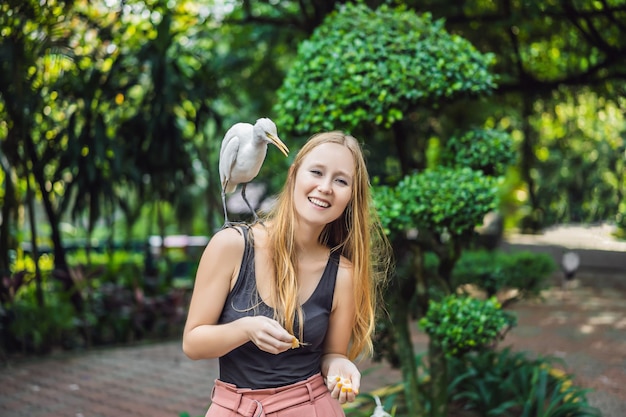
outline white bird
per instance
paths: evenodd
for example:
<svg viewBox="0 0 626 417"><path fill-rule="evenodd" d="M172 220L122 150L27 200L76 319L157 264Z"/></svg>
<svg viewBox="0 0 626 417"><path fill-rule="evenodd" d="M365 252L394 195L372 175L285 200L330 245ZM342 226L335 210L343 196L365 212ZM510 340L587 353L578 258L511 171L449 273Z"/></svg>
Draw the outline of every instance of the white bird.
<svg viewBox="0 0 626 417"><path fill-rule="evenodd" d="M238 184L242 184L241 194L244 201L253 214L255 222L259 218L245 196L245 190L247 183L257 176L266 156L268 143L274 144L287 157L290 149L278 138L276 124L268 118L259 118L254 125L247 123L236 123L226 133L221 145L219 165L219 170L222 189L222 198L225 220L224 227L230 225L226 205L226 194L234 192Z"/></svg>

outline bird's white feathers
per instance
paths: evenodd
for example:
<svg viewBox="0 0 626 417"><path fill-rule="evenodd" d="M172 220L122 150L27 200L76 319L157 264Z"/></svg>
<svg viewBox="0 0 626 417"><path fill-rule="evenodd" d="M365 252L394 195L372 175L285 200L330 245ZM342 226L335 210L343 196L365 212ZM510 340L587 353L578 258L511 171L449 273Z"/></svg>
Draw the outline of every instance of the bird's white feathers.
<svg viewBox="0 0 626 417"><path fill-rule="evenodd" d="M226 133L221 145L219 165L220 180L225 193L232 193L236 188L238 184L247 183L257 176L266 156L268 143L272 143L267 134L278 138L276 126L269 118L260 118L254 125L247 123L238 123L232 126Z"/></svg>

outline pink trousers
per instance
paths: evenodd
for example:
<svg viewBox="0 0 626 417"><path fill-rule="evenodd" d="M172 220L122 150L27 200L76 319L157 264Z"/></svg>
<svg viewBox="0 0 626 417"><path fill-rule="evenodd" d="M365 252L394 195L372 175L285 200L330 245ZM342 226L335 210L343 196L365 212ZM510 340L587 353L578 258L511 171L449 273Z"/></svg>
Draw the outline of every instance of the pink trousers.
<svg viewBox="0 0 626 417"><path fill-rule="evenodd" d="M235 385L216 380L211 397L211 404L205 417L345 417L342 407L337 400L332 398L321 375L317 374L306 380L285 387L262 389L239 389Z"/></svg>

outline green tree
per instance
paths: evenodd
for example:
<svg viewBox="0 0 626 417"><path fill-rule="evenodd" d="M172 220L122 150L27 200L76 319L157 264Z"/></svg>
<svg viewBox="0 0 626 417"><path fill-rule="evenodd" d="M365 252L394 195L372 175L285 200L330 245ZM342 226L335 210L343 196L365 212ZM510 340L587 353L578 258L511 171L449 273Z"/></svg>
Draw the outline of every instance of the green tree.
<svg viewBox="0 0 626 417"><path fill-rule="evenodd" d="M177 192L193 183L192 167L193 141L203 135L203 127L212 116L211 101L217 93L212 72L202 69L208 59L203 49L194 49L200 40L186 30L197 17L188 14L182 2L171 9L158 2L129 2L116 8L104 8L102 4L66 2L54 7L43 7L31 2L8 4L2 28L4 35L0 52L11 59L2 60L3 81L0 90L8 119L6 134L2 139L2 148L5 155L3 166L10 175L4 175L5 188L9 186L8 179L23 178L26 184L35 183L46 213L54 250L55 276L64 282L66 290L72 293L76 309L81 310L81 297L73 288L59 226L64 215L72 214L75 219L85 216L88 235L96 220L112 215L118 205L127 208L132 201L176 204L184 194ZM16 226L3 222L3 236L9 236ZM147 15L149 20L137 20L135 13ZM33 229L30 240L37 242L37 234ZM8 248L2 247L2 254L8 253Z"/></svg>
<svg viewBox="0 0 626 417"><path fill-rule="evenodd" d="M460 98L474 97L488 93L495 86L489 67L492 56L480 53L464 39L447 33L441 21L433 21L428 14L420 16L406 9L383 6L374 11L363 5L346 4L330 15L299 48L298 55L277 94L276 112L279 116L278 125L298 135L324 129L345 129L367 139L366 148L370 146L370 140L390 132L395 156L401 160L401 171L407 176L396 186L377 189L377 201L398 258L410 250L413 261L406 275L393 277L387 297L391 318L392 336L395 340L405 382L405 396L411 416L423 414L423 405L418 403L416 365L409 329L411 299L416 295L422 314L428 308L430 282L426 282L423 272L423 245L437 252L441 259L440 274L446 284L441 287L448 293L450 273L464 242L487 212L495 208L495 182L480 171L468 168L428 170L421 173L411 173L419 164L411 156L425 165L425 143L408 134L414 121L411 116L423 106L439 106ZM444 415L447 402L445 395L445 371L441 382L433 384L437 415ZM409 229L418 229L422 244L415 244L404 236ZM499 155L488 164L499 172L505 158ZM500 139L499 135L477 134L478 138ZM445 368L445 362L440 361L437 372ZM509 148L505 155L512 155ZM441 357L433 351L434 357Z"/></svg>
<svg viewBox="0 0 626 417"><path fill-rule="evenodd" d="M624 179L607 181L624 163L613 158L624 146L623 121L612 125L623 133L607 134L599 144L598 138L581 137L576 128L559 117L560 145L574 150L564 153L554 147L552 131L546 136L542 119L557 111L562 102L578 102L579 113L594 113L584 117L586 125L597 123L597 113L611 114L612 108L624 108L623 99L626 83L626 3L622 0L585 1L567 0L540 2L495 2L476 1L460 3L451 1L424 1L402 2L413 7L431 11L436 17L445 19L449 28L469 40L480 49L492 52L497 58L494 72L500 80L488 105L493 122L513 130L518 141L520 182L517 191L522 197L518 204L527 208L523 214L522 227L533 230L558 222L612 219L623 199ZM569 195L573 184L585 190L603 189L603 197L587 193L578 198L569 198L570 208L565 210L558 195ZM577 168L560 170L554 168L553 162L559 160ZM594 148L599 157L590 159L589 149L581 154L574 149L582 147ZM602 124L604 128L612 122L608 117ZM580 170L586 170L586 174L580 175ZM591 168L596 174L588 175ZM601 204L606 210L598 209Z"/></svg>
<svg viewBox="0 0 626 417"><path fill-rule="evenodd" d="M55 244L55 264L60 276L69 277L67 262L61 244L61 239L58 227L59 219L50 195L48 176L48 164L55 142L51 140L50 133L54 134L54 130L48 131L40 126L43 116L50 111L43 98L47 93L49 84L55 82L59 74L70 65L69 58L71 54L64 29L69 25L63 17L73 5L73 1L59 1L48 7L36 1L8 1L1 6L0 29L2 36L0 47L0 93L3 113L6 117L1 145L4 178L3 221L0 230L0 270L6 273L11 269L8 254L17 250L16 225L10 222L17 220L16 214L22 202L17 190L23 187L18 184L25 184L28 199L27 203L32 221L36 192L42 197L43 206L52 226L52 239ZM72 299L77 310L82 307L81 299L73 292ZM71 281L65 278L64 283L66 290L71 290ZM37 255L37 241L33 239L33 252ZM43 305L43 294L40 289L38 302ZM36 234L35 224L31 223L31 233ZM48 145L48 150L42 150L41 145ZM38 283L41 277L37 274Z"/></svg>
<svg viewBox="0 0 626 417"><path fill-rule="evenodd" d="M623 205L625 182L623 176L618 182L601 180L621 171L623 160L616 161L604 152L600 152L597 165L589 163L598 174L583 176L582 189L603 188L610 194L609 204L604 204L605 210L598 210L598 196L589 194L580 199L572 199L572 210L560 211L560 202L550 201L555 195L552 189L568 189L578 176L573 170L554 171L548 175L542 174L553 169L544 156L551 139L544 136L544 130L533 119L541 119L544 112L552 113L561 101L587 101L588 95L601 97L594 108L582 104L581 111L608 112L614 105L622 109L626 75L625 30L626 5L623 0L600 1L522 2L490 2L478 0L460 3L451 0L403 1L366 1L372 7L383 3L398 4L421 13L428 11L437 19L443 19L450 31L467 39L480 50L494 53L496 63L493 70L499 81L493 95L480 103L444 103L433 112L423 108L409 116L415 123L403 128L415 136L418 131L423 143L408 142L402 149L402 168L411 163L418 167L423 166L423 151L430 136L449 137L449 128L456 129L471 119L488 122L488 126L513 131L519 154L517 170L510 179L514 187L509 198L509 207L519 212L509 213L512 226L522 217L522 227L535 230L558 221L577 221L581 216L594 221L612 219ZM335 6L355 2L329 1L280 2L282 7L268 7L261 1L246 1L240 22L289 27L308 35L326 13ZM407 173L392 160L380 161L376 158L369 165L380 174L398 171L400 176ZM624 144L623 133L618 133L619 143L611 146L611 154L621 154ZM372 154L386 154L382 139L372 150ZM565 135L560 142L578 141L579 135ZM606 136L605 142L613 144L612 136ZM623 131L623 123L617 122L616 126ZM552 156L556 159L561 156L556 150ZM586 120L592 124L594 117Z"/></svg>
<svg viewBox="0 0 626 417"><path fill-rule="evenodd" d="M493 56L479 52L463 38L447 34L441 21L433 21L428 14L420 16L403 9L392 9L386 6L374 11L365 6L346 4L315 31L311 38L300 45L297 58L291 67L277 96L275 111L279 116L277 125L301 135L324 129L343 129L365 137L382 136L384 145L394 149L393 157L400 161L401 175L406 175L414 169L424 167L427 142L424 137L415 133L414 120L417 111L425 107L440 106L456 98L480 96L489 92L494 86L494 80L488 69Z"/></svg>

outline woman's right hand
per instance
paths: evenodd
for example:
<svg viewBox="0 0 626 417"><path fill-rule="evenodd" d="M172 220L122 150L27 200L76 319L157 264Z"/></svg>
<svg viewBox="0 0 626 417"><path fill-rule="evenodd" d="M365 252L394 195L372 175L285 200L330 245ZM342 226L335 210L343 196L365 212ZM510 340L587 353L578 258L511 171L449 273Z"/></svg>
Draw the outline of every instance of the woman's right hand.
<svg viewBox="0 0 626 417"><path fill-rule="evenodd" d="M246 321L246 331L250 340L260 349L266 352L274 354L282 353L292 347L293 336L286 331L276 320L263 316L254 316L241 319Z"/></svg>

